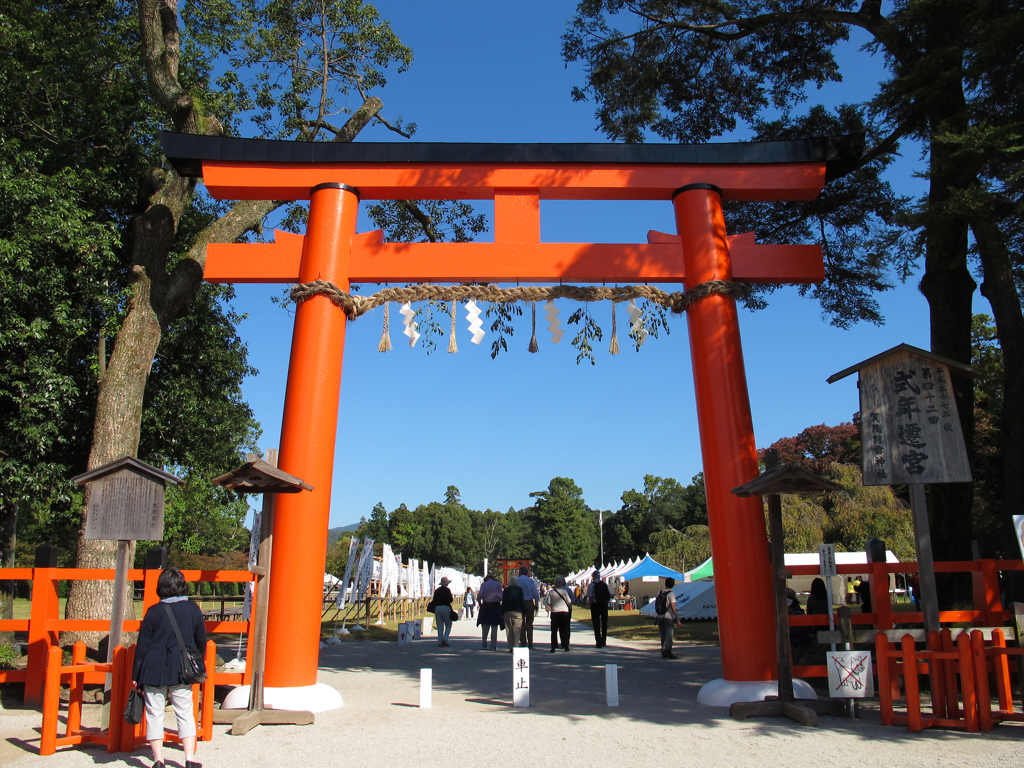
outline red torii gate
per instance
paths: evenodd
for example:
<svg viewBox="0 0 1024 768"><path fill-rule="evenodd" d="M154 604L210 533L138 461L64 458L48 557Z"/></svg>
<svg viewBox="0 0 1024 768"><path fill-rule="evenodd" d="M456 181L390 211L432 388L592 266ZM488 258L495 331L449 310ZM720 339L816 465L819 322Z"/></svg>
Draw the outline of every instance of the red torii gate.
<svg viewBox="0 0 1024 768"><path fill-rule="evenodd" d="M862 141L854 137L746 144L697 145L317 143L207 137L164 133L164 152L180 173L202 177L210 194L221 199L311 200L306 236L278 232L270 244L210 244L204 274L212 282L312 282L320 278L347 292L351 282L535 282L682 283L689 289L711 280L757 283L814 283L825 278L819 245L756 245L753 234L726 236L722 200L811 200L861 152ZM709 704L751 699L751 687L773 678L776 664L772 583L762 503L758 497L737 498L729 491L757 477L758 469L735 300L714 294L690 307L687 313L716 582L725 691L705 698ZM323 562L328 527L346 316L327 296L317 295L297 306L280 444L279 468L315 486L312 493L282 497L278 503L266 657L266 686L294 690L317 684ZM359 199L494 199L494 243L383 243L379 232L355 234ZM540 199L672 200L679 236L650 233L646 244L540 243Z"/></svg>

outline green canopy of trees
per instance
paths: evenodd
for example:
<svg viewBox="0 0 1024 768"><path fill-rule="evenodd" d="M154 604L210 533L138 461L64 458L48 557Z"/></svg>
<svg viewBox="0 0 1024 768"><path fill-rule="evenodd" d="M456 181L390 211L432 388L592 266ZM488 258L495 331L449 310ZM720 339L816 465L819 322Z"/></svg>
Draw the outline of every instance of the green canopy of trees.
<svg viewBox="0 0 1024 768"><path fill-rule="evenodd" d="M881 322L874 295L924 265L920 288L930 306L931 351L965 363L971 360L972 301L978 275L981 293L990 301L1005 364L1004 400L998 444L1002 459L1002 513L1006 521L1024 492L1024 445L1016 438L1024 428L1024 404L1018 372L1024 368L1024 316L1021 305L1022 186L1022 62L1024 6L1017 0L894 0L841 0L829 3L781 0L679 2L675 0L582 0L562 40L565 60L583 62L584 76L573 98L593 101L600 129L611 138L635 143L653 136L680 142L702 142L743 127L760 139L860 133L867 137L862 161L808 203L730 204L726 220L741 230L755 229L766 242L820 241L825 255L826 282L810 289L834 323L844 327L857 320ZM935 551L939 559L968 559L977 515L970 483L932 487L929 502ZM838 54L855 30L868 40L861 53L880 57L886 75L866 100L829 110L815 103L815 88L847 79L865 85L862 69L842 70ZM928 181L928 193L913 202L896 196L879 174L900 150L900 142L925 149L919 171ZM968 379L956 376L953 382L965 437L974 436L973 387Z"/></svg>

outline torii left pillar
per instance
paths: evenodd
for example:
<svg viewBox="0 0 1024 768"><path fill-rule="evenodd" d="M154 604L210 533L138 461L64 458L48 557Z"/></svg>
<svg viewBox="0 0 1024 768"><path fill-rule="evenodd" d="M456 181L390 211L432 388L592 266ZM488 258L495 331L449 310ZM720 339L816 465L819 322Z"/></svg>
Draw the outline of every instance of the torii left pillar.
<svg viewBox="0 0 1024 768"><path fill-rule="evenodd" d="M279 468L310 483L315 489L307 494L283 494L276 500L274 570L289 576L271 581L267 638L265 702L274 708L322 711L342 705L340 693L317 680L324 559L326 551L346 322L344 311L321 293L302 302L296 309L280 445ZM349 260L359 204L358 190L342 183L323 183L311 189L308 222L301 259L299 281L305 283L320 279L329 281L344 291L349 291Z"/></svg>

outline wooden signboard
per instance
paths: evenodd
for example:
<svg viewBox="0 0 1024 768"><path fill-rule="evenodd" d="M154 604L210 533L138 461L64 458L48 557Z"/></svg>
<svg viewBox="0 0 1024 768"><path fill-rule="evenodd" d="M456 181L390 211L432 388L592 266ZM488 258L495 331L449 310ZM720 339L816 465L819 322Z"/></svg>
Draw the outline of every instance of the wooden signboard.
<svg viewBox="0 0 1024 768"><path fill-rule="evenodd" d="M940 362L920 356L904 349L860 368L860 391L863 481L864 486L961 482L969 482L972 478L947 366Z"/></svg>
<svg viewBox="0 0 1024 768"><path fill-rule="evenodd" d="M161 541L163 536L165 485L144 474L133 467L126 467L93 481L84 538L88 539L141 541Z"/></svg>

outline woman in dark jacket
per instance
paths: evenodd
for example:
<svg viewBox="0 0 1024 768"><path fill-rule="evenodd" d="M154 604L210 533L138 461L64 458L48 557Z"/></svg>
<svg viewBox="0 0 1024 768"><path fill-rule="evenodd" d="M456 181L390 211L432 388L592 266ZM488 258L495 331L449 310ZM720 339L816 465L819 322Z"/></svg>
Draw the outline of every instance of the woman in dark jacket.
<svg viewBox="0 0 1024 768"><path fill-rule="evenodd" d="M437 624L438 646L449 646L448 640L452 626L452 612L453 596L448 586L450 580L446 577L441 577L440 585L434 592L432 601L435 607L434 611Z"/></svg>
<svg viewBox="0 0 1024 768"><path fill-rule="evenodd" d="M204 653L207 639L203 615L199 607L188 600L186 582L180 570L170 566L162 572L157 583L157 594L162 600L148 609L142 622L135 652L132 679L144 692L146 707L147 737L154 755L154 768L164 768L162 753L164 734L164 713L168 697L176 715L179 736L183 745L187 768L200 768L199 763L193 762L197 733L193 707L191 686L180 682L181 650L168 611L172 613L185 645Z"/></svg>

